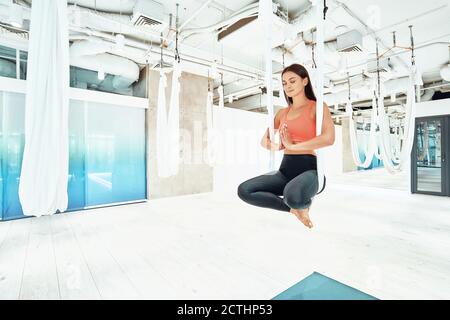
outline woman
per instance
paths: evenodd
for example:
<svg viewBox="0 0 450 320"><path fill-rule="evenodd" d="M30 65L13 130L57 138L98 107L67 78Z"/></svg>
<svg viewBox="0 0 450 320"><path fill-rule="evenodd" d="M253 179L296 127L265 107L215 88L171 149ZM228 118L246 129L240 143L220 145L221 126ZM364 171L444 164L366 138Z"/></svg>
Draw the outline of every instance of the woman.
<svg viewBox="0 0 450 320"><path fill-rule="evenodd" d="M268 150L284 150L284 155L279 170L256 177L241 183L238 188L238 196L244 201L253 205L293 213L306 227L313 228L309 215L309 211L313 197L318 193L317 159L314 149L322 148L333 144L335 137L334 124L328 106L324 104L322 132L320 136L316 136L316 99L307 70L299 64L294 64L285 68L282 73L283 89L289 107L278 110L274 120L275 133L279 130L280 140L278 144L270 140L268 128L261 141L261 145Z"/></svg>

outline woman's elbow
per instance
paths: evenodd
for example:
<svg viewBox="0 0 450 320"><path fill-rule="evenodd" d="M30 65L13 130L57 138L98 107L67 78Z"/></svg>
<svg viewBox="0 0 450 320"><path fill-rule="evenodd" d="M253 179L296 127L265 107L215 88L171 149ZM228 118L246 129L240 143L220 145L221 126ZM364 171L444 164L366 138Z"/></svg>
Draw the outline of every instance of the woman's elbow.
<svg viewBox="0 0 450 320"><path fill-rule="evenodd" d="M329 134L326 140L327 144L327 145L331 146L332 145L335 143L335 135L333 134L330 135Z"/></svg>
<svg viewBox="0 0 450 320"><path fill-rule="evenodd" d="M329 140L329 145L331 145L329 146L334 145L335 141L335 140L334 136L333 138Z"/></svg>

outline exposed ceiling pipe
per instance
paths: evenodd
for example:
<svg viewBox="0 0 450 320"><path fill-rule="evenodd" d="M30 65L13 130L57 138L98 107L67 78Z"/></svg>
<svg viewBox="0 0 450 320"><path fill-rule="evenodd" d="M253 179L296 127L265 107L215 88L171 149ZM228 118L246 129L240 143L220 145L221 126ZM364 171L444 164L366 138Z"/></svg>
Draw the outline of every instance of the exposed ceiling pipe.
<svg viewBox="0 0 450 320"><path fill-rule="evenodd" d="M415 51L434 45L442 44L446 45L450 44L450 42L438 41L440 42L431 42L427 41L427 42L419 44L420 45L415 46ZM406 53L410 51L409 49L405 49L405 50L398 51L394 53L383 56L383 58L389 58L394 57L398 55ZM364 61L364 62L348 66L350 67L348 68L353 68L362 67L366 65L368 61ZM450 35L448 34L445 35L438 38L441 38Z"/></svg>
<svg viewBox="0 0 450 320"><path fill-rule="evenodd" d="M136 63L142 65L146 65L147 61L144 55L144 49L139 49L126 45L122 49L118 48L116 44L112 42L108 41L92 36L77 34L79 35L70 35L69 37L70 41L77 41L84 40L88 41L92 43L97 43L100 47L106 49L105 53L109 53L118 56L124 57L135 62Z"/></svg>
<svg viewBox="0 0 450 320"><path fill-rule="evenodd" d="M297 37L299 33L306 32L316 28L317 24L317 22L315 19L315 14L314 9L311 4L302 14L298 16L293 20L291 22L292 33L292 37Z"/></svg>
<svg viewBox="0 0 450 320"><path fill-rule="evenodd" d="M376 42L378 39L378 42L382 50L386 50L388 47L385 43L378 38L376 31L372 29L361 19L350 9L343 3L339 1L335 0L334 0L338 5L339 6L343 8L345 13L346 12L349 16L349 17L359 22L368 32L368 39L371 39ZM393 58L397 61L405 73L409 73L409 65L403 59L399 57L398 57Z"/></svg>
<svg viewBox="0 0 450 320"><path fill-rule="evenodd" d="M331 94L325 94L324 99L328 105L333 105L344 104L348 99L348 85L342 84L334 87L335 92ZM409 77L404 77L400 78L384 81L383 85L385 89L385 94L387 95L396 94L402 92L406 92L407 88L410 83L409 81ZM372 93L371 89L366 86L356 89L351 89L352 98L356 100L368 100L372 98Z"/></svg>
<svg viewBox="0 0 450 320"><path fill-rule="evenodd" d="M71 27L73 26L80 27L80 26L92 28L101 31L127 35L139 38L145 41L159 42L161 38L161 34L147 30L143 30L131 24L131 17L125 14L107 13L97 12L94 10L77 6L69 5L68 10ZM163 36L164 41L166 40Z"/></svg>
<svg viewBox="0 0 450 320"><path fill-rule="evenodd" d="M72 32L73 31L88 35L110 40L115 42L116 38L116 37L111 34L99 31L93 30L88 28L76 26L71 26L70 28ZM128 46L145 50L149 49L151 46L138 41L127 38L125 38L124 43Z"/></svg>
<svg viewBox="0 0 450 320"><path fill-rule="evenodd" d="M188 23L193 19L208 5L212 2L212 0L208 0L204 2L202 6L195 11L194 12L189 18L185 20L181 26L179 27L178 31L181 32Z"/></svg>
<svg viewBox="0 0 450 320"><path fill-rule="evenodd" d="M75 4L79 6L87 8L96 9L103 12L118 13L122 12L124 14L129 14L133 13L133 9L136 3L136 0L122 0L118 1L118 0L113 1L109 0L69 0L68 3L71 4Z"/></svg>
<svg viewBox="0 0 450 320"><path fill-rule="evenodd" d="M206 27L198 28L184 29L180 34L181 40L184 41L189 37L194 34L203 33L211 33L216 31L222 28L232 24L244 18L258 14L258 9L259 3L254 3L247 6L237 12L230 17L213 25L208 26Z"/></svg>
<svg viewBox="0 0 450 320"><path fill-rule="evenodd" d="M71 65L85 69L97 71L102 71L106 74L111 74L121 79L117 78L113 79L113 84L117 87L127 87L139 79L139 68L137 64L128 59L113 55L107 53L110 48L106 43L93 42L85 40L81 40L73 43L70 47L70 61Z"/></svg>
<svg viewBox="0 0 450 320"><path fill-rule="evenodd" d="M443 9L444 10L450 5L448 4L444 4L437 7L431 9L424 12L420 12L420 13L412 17L408 17L408 18L398 22L385 26L374 31L378 36L381 33L388 31L390 32L393 28L393 27L408 23L409 24L411 24L413 20L422 19L425 17L433 13L441 13Z"/></svg>
<svg viewBox="0 0 450 320"><path fill-rule="evenodd" d="M406 103L407 97L404 93L396 98L395 104L391 101L389 96L385 97L384 104L386 108L391 107L397 107ZM368 99L355 102L351 105L355 108L360 108L359 112L369 111L372 107L372 99ZM432 97L436 90L432 88L431 89L425 88L421 96L421 102L430 101ZM339 117L345 117L348 115L344 111L340 110L337 112Z"/></svg>
<svg viewBox="0 0 450 320"><path fill-rule="evenodd" d="M189 71L195 74L206 76L210 67L216 62L184 53L181 56L181 60L193 64ZM141 42L125 38L125 45L135 48L142 49L144 54L144 58L148 61L155 62L160 60L160 48L154 46L146 45ZM223 64L216 64L219 71L230 74L237 75L241 77L258 81L263 79L263 71L259 71L253 72L241 70L237 68ZM95 36L113 41L115 41L115 37L110 34L85 28L75 27L70 28L75 31L89 35ZM163 50L164 57L174 58L173 52L164 48ZM273 79L278 80L277 75Z"/></svg>

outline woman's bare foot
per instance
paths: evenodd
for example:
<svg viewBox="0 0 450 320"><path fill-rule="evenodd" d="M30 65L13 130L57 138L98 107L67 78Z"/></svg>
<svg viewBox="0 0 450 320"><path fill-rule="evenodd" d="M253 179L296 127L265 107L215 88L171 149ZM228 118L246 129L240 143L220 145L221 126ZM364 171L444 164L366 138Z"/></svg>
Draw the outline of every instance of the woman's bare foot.
<svg viewBox="0 0 450 320"><path fill-rule="evenodd" d="M313 225L309 217L308 211L309 213L309 208L304 208L306 209L291 209L290 212L294 214L303 224L309 228L312 228L313 226Z"/></svg>

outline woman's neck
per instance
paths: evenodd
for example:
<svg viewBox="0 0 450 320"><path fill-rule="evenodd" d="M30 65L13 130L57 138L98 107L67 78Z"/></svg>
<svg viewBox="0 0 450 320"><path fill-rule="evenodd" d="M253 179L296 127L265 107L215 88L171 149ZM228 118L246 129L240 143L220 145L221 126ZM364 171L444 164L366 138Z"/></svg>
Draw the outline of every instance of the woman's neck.
<svg viewBox="0 0 450 320"><path fill-rule="evenodd" d="M293 97L293 101L292 106L293 109L297 109L301 108L305 106L309 103L309 99L304 94L300 94L298 95Z"/></svg>

